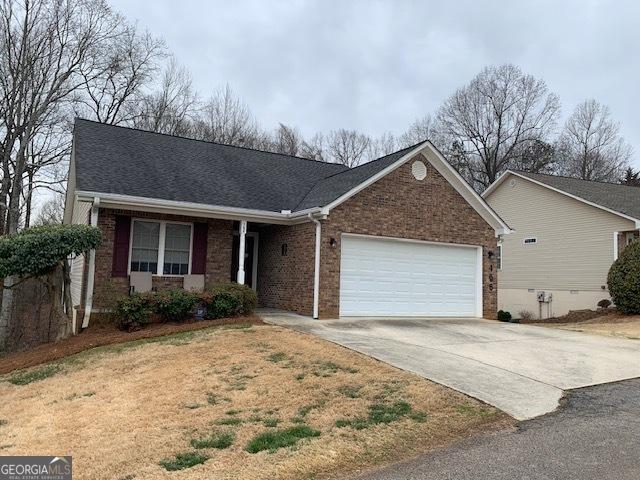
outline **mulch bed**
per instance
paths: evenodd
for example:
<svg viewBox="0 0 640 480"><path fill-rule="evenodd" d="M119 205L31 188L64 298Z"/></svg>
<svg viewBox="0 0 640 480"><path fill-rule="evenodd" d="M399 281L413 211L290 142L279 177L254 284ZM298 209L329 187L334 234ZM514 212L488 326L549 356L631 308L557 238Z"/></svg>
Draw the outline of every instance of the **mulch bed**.
<svg viewBox="0 0 640 480"><path fill-rule="evenodd" d="M43 344L26 351L12 353L0 358L0 374L4 374L12 371L50 362L100 346L109 345L162 336L176 333L203 329L208 327L231 324L263 324L262 319L254 314L250 316L188 322L184 323L154 323L147 325L144 329L133 332L120 331L114 325L97 325L91 326L79 334L54 343Z"/></svg>
<svg viewBox="0 0 640 480"><path fill-rule="evenodd" d="M615 309L599 310L590 310L574 310L563 316L544 319L533 319L530 321L521 321L521 323L545 324L576 323L584 322L596 318L600 318L606 321L606 318L617 313Z"/></svg>

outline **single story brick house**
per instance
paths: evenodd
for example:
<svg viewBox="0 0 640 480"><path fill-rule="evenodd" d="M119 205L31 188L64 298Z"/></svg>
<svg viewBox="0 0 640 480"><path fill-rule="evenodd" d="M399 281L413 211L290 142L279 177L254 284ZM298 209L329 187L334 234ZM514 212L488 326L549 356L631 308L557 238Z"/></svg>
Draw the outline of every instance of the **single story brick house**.
<svg viewBox="0 0 640 480"><path fill-rule="evenodd" d="M506 224L427 141L354 168L297 157L155 133L78 119L75 124L64 222L92 224L103 230L103 243L97 250L72 260L72 298L85 327L92 313L104 311L112 294L128 292L135 272L150 272L154 289L183 287L188 277L199 276L205 285L236 280L257 290L260 306L283 309L318 318L358 316L496 316L496 250L498 237L511 231Z"/></svg>

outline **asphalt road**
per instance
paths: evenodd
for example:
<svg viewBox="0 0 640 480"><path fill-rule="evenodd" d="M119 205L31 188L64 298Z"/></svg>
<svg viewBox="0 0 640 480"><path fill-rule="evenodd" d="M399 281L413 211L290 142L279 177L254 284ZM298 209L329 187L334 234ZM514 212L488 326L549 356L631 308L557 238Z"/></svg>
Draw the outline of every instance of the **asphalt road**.
<svg viewBox="0 0 640 480"><path fill-rule="evenodd" d="M463 442L450 448L437 451L416 458L356 477L361 480L482 480L486 479L567 480L575 479L586 480L640 480L640 378L570 391L561 407L555 412L533 420L521 422L517 431L480 436Z"/></svg>

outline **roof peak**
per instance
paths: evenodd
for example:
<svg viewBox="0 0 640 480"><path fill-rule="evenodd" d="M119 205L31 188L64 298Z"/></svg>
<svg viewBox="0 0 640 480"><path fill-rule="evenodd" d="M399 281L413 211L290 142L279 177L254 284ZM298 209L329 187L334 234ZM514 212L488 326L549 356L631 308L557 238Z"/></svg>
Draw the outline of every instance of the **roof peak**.
<svg viewBox="0 0 640 480"><path fill-rule="evenodd" d="M519 174L526 176L529 175L537 175L555 178L559 178L577 181L589 183L609 185L621 187L636 188L640 188L632 185L628 185L620 183L604 181L602 180L588 180L570 176L566 175L553 174L547 173L529 172L521 170L509 170L514 173Z"/></svg>
<svg viewBox="0 0 640 480"><path fill-rule="evenodd" d="M140 128L120 125L110 124L80 117L76 117L74 121L74 126L78 121L91 123L103 126L116 128L144 133L161 136L215 145L232 148L234 148L286 157L329 165L344 167L345 170L349 168L342 164L303 157L254 148L223 143L205 140L179 135L151 131Z"/></svg>

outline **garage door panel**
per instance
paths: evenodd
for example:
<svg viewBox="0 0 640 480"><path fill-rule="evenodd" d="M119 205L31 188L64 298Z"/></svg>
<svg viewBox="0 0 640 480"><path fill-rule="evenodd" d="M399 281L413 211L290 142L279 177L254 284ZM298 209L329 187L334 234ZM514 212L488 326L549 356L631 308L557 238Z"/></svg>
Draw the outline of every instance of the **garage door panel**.
<svg viewBox="0 0 640 480"><path fill-rule="evenodd" d="M462 247L414 242L408 242L370 237L357 237L345 236L342 241L340 288L340 315L345 316L379 316L383 315L404 316L475 316L477 308L477 249L472 247Z"/></svg>

